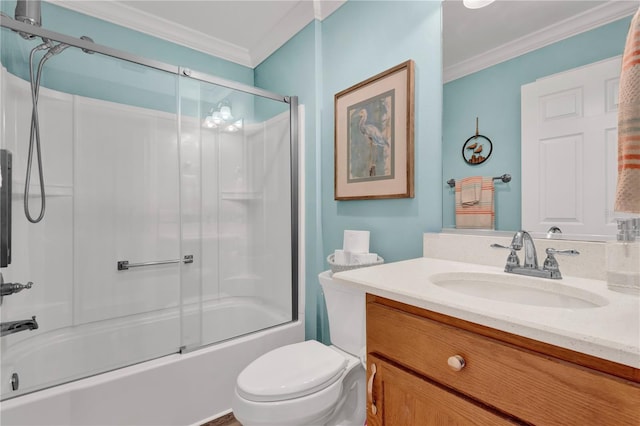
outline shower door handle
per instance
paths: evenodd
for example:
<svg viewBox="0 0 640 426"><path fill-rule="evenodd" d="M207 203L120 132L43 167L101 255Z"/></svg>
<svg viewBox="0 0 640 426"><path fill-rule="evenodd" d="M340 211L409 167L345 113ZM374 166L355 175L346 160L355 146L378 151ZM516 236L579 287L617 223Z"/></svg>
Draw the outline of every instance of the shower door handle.
<svg viewBox="0 0 640 426"><path fill-rule="evenodd" d="M185 255L183 259L175 259L169 260L155 261L136 263L131 263L127 260L122 260L117 262L117 271L129 270L131 268L150 266L160 265L167 264L173 264L182 262L186 264L193 263L193 255Z"/></svg>

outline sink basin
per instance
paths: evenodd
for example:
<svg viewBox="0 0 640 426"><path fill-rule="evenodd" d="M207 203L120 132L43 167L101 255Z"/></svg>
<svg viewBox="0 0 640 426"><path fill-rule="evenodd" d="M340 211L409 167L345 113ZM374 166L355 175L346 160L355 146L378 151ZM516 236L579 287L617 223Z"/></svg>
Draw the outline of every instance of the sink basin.
<svg viewBox="0 0 640 426"><path fill-rule="evenodd" d="M442 288L452 291L475 297L502 302L553 308L577 309L601 307L608 304L607 299L597 294L581 289L565 285L561 281L527 277L509 274L475 273L458 272L460 273L449 273L437 274L430 277L432 283Z"/></svg>

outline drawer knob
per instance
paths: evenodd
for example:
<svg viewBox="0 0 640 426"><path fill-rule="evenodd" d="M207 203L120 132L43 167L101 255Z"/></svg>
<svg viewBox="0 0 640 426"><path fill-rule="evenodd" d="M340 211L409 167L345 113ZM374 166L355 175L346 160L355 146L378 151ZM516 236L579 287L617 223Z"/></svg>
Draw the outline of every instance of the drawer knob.
<svg viewBox="0 0 640 426"><path fill-rule="evenodd" d="M459 371L463 369L465 366L465 361L463 357L459 355L455 355L448 358L448 364L451 369L455 371Z"/></svg>

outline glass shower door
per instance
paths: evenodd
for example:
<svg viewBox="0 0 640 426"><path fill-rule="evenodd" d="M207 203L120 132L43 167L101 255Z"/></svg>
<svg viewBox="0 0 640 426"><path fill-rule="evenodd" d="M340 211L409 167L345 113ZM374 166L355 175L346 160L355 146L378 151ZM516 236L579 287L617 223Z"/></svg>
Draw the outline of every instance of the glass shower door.
<svg viewBox="0 0 640 426"><path fill-rule="evenodd" d="M200 198L199 203L183 198L183 213L199 218L199 226L183 223L183 237L198 232L201 267L200 287L189 287L195 280L183 280L183 289L201 304L201 325L192 324L188 329L200 331L200 336L187 343L206 345L288 322L293 319L291 178L290 104L208 82L181 76L181 162L183 187L191 179L197 179ZM191 241L187 237L183 245L188 246ZM188 171L199 171L188 177Z"/></svg>
<svg viewBox="0 0 640 426"><path fill-rule="evenodd" d="M5 282L34 282L31 288L2 298L0 318L4 326L20 320L33 321L32 330L7 330L0 342L1 398L5 399L184 350L188 350L296 320L297 310L295 239L294 183L291 104L281 97L233 83L190 78L148 67L69 46L45 64L38 104L47 208L42 222L32 223L25 218L23 204L32 112L28 57L37 40L23 40L17 33L1 29L0 110L1 117L0 148L12 155L12 184L3 183L11 201L12 261L1 269ZM40 205L37 168L33 166L28 206L36 216ZM36 53L36 63L46 51Z"/></svg>
<svg viewBox="0 0 640 426"><path fill-rule="evenodd" d="M15 33L2 29L2 65L0 83L0 107L3 125L0 136L0 148L12 153L12 262L1 269L5 282L34 282L32 288L3 297L0 316L3 324L36 317L38 329L3 335L1 343L1 390L3 399L176 352L180 346L180 257L180 225L177 98L177 76L97 54L89 55L76 48L69 48L48 61L44 67L38 103L47 210L43 220L35 224L28 222L23 211L23 201L32 107L28 65L24 59L36 42L25 41ZM40 206L37 167L34 162L29 199L30 209L37 216ZM136 267L137 263L177 260L173 263ZM129 268L119 267L125 260Z"/></svg>

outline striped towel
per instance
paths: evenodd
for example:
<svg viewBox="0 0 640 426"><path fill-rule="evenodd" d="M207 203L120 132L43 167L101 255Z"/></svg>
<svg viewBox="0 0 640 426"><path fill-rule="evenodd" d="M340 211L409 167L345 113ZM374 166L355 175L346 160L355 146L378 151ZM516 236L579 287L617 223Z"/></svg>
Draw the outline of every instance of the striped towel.
<svg viewBox="0 0 640 426"><path fill-rule="evenodd" d="M623 55L622 69L620 78L618 120L618 176L614 211L640 213L640 8L632 19Z"/></svg>
<svg viewBox="0 0 640 426"><path fill-rule="evenodd" d="M456 222L456 228L463 229L495 229L494 190L493 177L474 177L465 182L464 178L460 183L456 185L455 192ZM471 204L463 204L462 199L462 191L463 183L471 182L472 186L476 180L481 181L480 199L477 203Z"/></svg>
<svg viewBox="0 0 640 426"><path fill-rule="evenodd" d="M480 202L482 182L482 176L476 176L472 177L463 178L459 183L460 187L461 198L461 202L463 206L469 206L474 205Z"/></svg>

